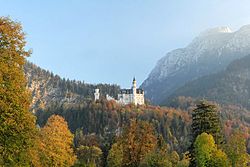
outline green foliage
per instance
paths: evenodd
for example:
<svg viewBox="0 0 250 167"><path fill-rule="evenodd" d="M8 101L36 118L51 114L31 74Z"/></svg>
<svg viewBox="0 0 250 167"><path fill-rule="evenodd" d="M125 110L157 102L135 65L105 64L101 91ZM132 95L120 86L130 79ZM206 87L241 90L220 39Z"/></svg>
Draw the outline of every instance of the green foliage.
<svg viewBox="0 0 250 167"><path fill-rule="evenodd" d="M94 166L99 166L101 165L101 161L102 151L101 149L95 146L84 146L83 145L79 146L76 150L76 152L78 160L78 164L84 165L85 164L92 164Z"/></svg>
<svg viewBox="0 0 250 167"><path fill-rule="evenodd" d="M232 167L243 167L247 166L247 162L248 163L250 159L248 153L247 155L246 144L246 140L242 133L238 132L235 132L231 134L227 141L227 143L225 147L226 152L230 160Z"/></svg>
<svg viewBox="0 0 250 167"><path fill-rule="evenodd" d="M123 154L123 149L121 144L114 143L109 151L108 157L107 159L108 163L108 167L120 167L122 166Z"/></svg>
<svg viewBox="0 0 250 167"><path fill-rule="evenodd" d="M30 162L29 155L29 151L32 147L33 143L34 135L36 133L35 122L35 118L29 111L30 100L30 96L26 88L26 79L23 72L23 66L25 62L25 58L30 55L30 52L25 51L25 36L22 30L22 26L18 23L13 21L9 18L4 17L0 17L0 156L0 166L4 165L7 166L25 166Z"/></svg>
<svg viewBox="0 0 250 167"><path fill-rule="evenodd" d="M218 149L214 151L213 151L209 164L209 166L214 167L230 167L230 164L226 154L222 151L222 150Z"/></svg>
<svg viewBox="0 0 250 167"><path fill-rule="evenodd" d="M180 158L177 152L175 151L173 151L170 155L170 161L172 162L173 166L175 166L179 163L180 159Z"/></svg>
<svg viewBox="0 0 250 167"><path fill-rule="evenodd" d="M153 152L148 154L147 154L143 161L140 163L140 167L172 167L172 164L170 160L169 161L169 157L166 152Z"/></svg>
<svg viewBox="0 0 250 167"><path fill-rule="evenodd" d="M113 144L108 156L108 166L117 167L122 167L131 166L138 167L136 166L145 167L173 167L177 166L182 167L187 167L189 163L188 159L185 155L181 162L177 151L171 151L169 145L165 143L165 142L161 135L157 138L155 135L152 125L151 125L145 121L140 121L132 120L128 126L127 125L122 134L116 139L116 143Z"/></svg>
<svg viewBox="0 0 250 167"><path fill-rule="evenodd" d="M183 159L180 161L178 163L176 167L188 167L190 163L190 159L187 153L183 155Z"/></svg>
<svg viewBox="0 0 250 167"><path fill-rule="evenodd" d="M192 144L190 148L191 166L195 166L195 158L196 158L194 154L194 141L197 137L199 135L205 132L206 133L211 134L215 140L216 145L217 144L219 144L223 143L224 139L222 131L220 119L217 107L214 105L205 101L201 101L193 111L192 114L192 122L191 126L192 130L192 140L193 140Z"/></svg>
<svg viewBox="0 0 250 167"><path fill-rule="evenodd" d="M213 136L206 133L202 133L201 135L198 135L196 139L194 144L195 150L195 157L196 165L199 167L226 167L230 166L229 163L227 156L222 150L218 149L213 138Z"/></svg>
<svg viewBox="0 0 250 167"><path fill-rule="evenodd" d="M192 126L191 124L192 130L192 134L194 139L196 139L196 137L204 132L205 132L212 135L215 140L216 145L217 144L221 144L223 141L224 140L222 130L222 126L220 121L219 112L216 106L210 103L203 101L201 103L197 105L197 107L192 113Z"/></svg>
<svg viewBox="0 0 250 167"><path fill-rule="evenodd" d="M66 119L72 132L76 132L76 130L80 128L84 132L85 136L89 134L95 134L97 138L97 142L101 144L98 145L103 151L105 157L110 148L116 133L120 132L121 128L125 125L129 123L131 119L141 120L150 122L156 130L157 134L162 135L164 139L169 145L171 150L175 150L179 153L186 151L190 144L189 138L190 128L190 117L187 113L180 110L171 109L167 108L163 108L152 106L132 106L134 105L121 106L112 101L101 100L97 102L86 102L80 105L53 105L45 110L42 110L36 113L38 118L37 120L38 124L42 127L47 120L49 116L55 114L60 115Z"/></svg>
<svg viewBox="0 0 250 167"><path fill-rule="evenodd" d="M195 150L195 155L196 163L198 167L204 167L208 166L210 160L213 152L216 150L216 146L214 141L213 136L206 133L202 133L201 135L198 135L196 139L194 144Z"/></svg>

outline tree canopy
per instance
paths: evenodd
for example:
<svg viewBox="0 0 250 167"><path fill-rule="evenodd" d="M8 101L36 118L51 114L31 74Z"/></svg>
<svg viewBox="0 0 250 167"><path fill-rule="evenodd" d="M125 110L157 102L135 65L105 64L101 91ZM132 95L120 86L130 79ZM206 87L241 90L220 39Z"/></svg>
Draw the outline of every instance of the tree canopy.
<svg viewBox="0 0 250 167"><path fill-rule="evenodd" d="M26 88L26 79L23 70L23 66L25 62L25 58L30 55L30 52L25 50L26 41L25 40L25 35L23 32L21 24L17 22L13 21L7 17L0 17L0 156L0 165L4 164L6 165L13 166L17 165L22 166L26 165L30 162L28 155L29 150L32 146L34 134L36 130L35 125L35 118L29 111L31 97L29 93Z"/></svg>

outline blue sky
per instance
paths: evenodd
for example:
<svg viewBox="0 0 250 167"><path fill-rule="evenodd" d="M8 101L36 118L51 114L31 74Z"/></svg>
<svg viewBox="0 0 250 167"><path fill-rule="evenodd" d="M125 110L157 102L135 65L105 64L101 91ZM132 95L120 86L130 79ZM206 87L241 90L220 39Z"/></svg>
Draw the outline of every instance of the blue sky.
<svg viewBox="0 0 250 167"><path fill-rule="evenodd" d="M218 26L229 26L231 29L236 30L243 25L250 24L250 0L154 0L59 0L22 0L0 0L0 16L9 16L13 19L21 22L27 35L28 48L33 48L33 55L28 59L41 67L67 78L79 80L83 80L90 83L115 83L125 87L130 87L133 76L136 76L138 83L141 84L155 65L158 59L164 56L167 52L180 47L185 47L193 38L206 29Z"/></svg>

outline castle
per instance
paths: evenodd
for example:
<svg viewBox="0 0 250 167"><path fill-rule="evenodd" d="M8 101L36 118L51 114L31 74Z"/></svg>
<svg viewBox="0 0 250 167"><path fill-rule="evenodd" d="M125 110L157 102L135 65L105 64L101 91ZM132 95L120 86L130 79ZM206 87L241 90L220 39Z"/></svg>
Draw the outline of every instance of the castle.
<svg viewBox="0 0 250 167"><path fill-rule="evenodd" d="M112 97L107 94L106 97L107 100L113 100L123 105L130 104L132 103L136 105L143 105L144 103L144 91L141 89L137 89L136 84L136 82L135 77L133 80L131 89L121 89L119 94L117 100L116 99ZM95 89L95 94L94 92L95 100L98 100L100 95L99 90L100 89Z"/></svg>

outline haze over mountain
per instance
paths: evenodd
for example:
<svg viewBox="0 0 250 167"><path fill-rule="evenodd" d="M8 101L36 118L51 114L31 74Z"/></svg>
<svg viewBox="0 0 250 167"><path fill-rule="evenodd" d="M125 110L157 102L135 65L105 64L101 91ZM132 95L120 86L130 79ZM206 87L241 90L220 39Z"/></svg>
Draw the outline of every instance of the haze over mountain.
<svg viewBox="0 0 250 167"><path fill-rule="evenodd" d="M224 70L217 73L202 77L188 83L182 87L177 89L174 93L163 102L163 104L167 104L177 97L182 96L190 97L198 99L202 99L202 98L217 102L221 104L225 104L229 105L232 104L236 105L240 105L249 109L250 109L250 100L249 102L250 96L250 54L248 56L235 60Z"/></svg>
<svg viewBox="0 0 250 167"><path fill-rule="evenodd" d="M188 82L203 76L218 72L224 69L234 60L245 56L250 53L250 25L245 25L237 31L233 32L227 27L219 27L210 29L202 33L191 42L187 47L183 48L176 49L168 53L164 57L159 60L157 64L151 72L148 77L141 86L145 91L146 97L156 104L159 104L172 94L175 90L184 85Z"/></svg>

